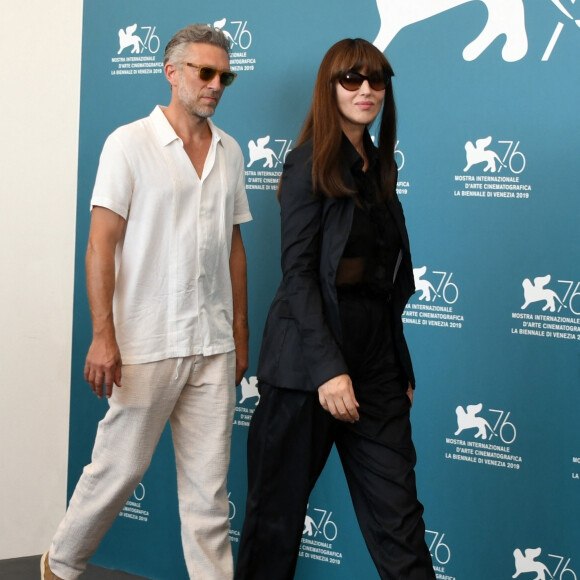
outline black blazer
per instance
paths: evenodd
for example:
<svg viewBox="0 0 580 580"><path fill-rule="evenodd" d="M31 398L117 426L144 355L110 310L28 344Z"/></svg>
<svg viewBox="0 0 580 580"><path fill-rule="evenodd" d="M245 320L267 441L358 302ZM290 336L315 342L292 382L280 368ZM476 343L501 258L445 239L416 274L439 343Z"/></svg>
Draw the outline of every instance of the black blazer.
<svg viewBox="0 0 580 580"><path fill-rule="evenodd" d="M335 280L337 268L350 232L354 210L353 197L333 198L313 195L312 176L312 143L308 142L289 153L283 170L280 193L281 215L282 268L283 278L269 312L264 331L257 372L258 380L276 387L312 391L328 380L338 375L349 373L340 350L342 340L338 301ZM411 360L404 336L401 315L408 300L415 290L408 236L401 204L396 195L387 205L399 229L402 242L400 261L390 301L393 317L395 346L401 365L414 388L415 382ZM346 168L343 177L346 183L354 186L350 168Z"/></svg>

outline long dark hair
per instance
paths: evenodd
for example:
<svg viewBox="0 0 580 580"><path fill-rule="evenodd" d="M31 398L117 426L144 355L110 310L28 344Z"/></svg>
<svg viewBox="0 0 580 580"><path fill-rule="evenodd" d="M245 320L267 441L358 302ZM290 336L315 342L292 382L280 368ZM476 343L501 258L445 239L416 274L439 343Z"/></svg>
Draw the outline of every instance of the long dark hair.
<svg viewBox="0 0 580 580"><path fill-rule="evenodd" d="M368 75L371 71L381 71L388 77L393 76L393 71L386 57L371 43L363 39L357 38L342 40L333 45L326 53L321 63L315 84L312 104L296 143L297 147L312 138L313 144L312 175L315 194L322 194L331 197L341 197L355 193L344 183L340 168L340 153L342 134L339 111L336 98L336 82L338 77L348 70L361 71L365 69ZM394 153L396 141L396 110L391 82L386 87L380 123L378 148L380 164L380 180L379 195L383 198L390 198L395 192L396 168Z"/></svg>

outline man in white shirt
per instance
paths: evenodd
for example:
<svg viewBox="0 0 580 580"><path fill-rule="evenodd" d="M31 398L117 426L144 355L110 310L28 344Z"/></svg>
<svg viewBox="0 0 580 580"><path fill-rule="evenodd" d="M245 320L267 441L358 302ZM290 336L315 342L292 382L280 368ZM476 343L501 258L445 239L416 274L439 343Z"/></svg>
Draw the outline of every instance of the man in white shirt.
<svg viewBox="0 0 580 580"><path fill-rule="evenodd" d="M233 577L226 484L236 389L248 365L246 257L239 224L251 220L244 184L244 159L239 145L210 121L224 90L237 76L229 70L229 42L220 31L205 25L191 25L178 32L167 45L163 69L172 89L169 107L156 107L149 117L121 127L111 134L104 145L91 202L92 216L86 260L87 285L94 335L86 360L85 378L97 396L109 398L109 410L99 425L91 463L85 468L49 550L40 562L42 580L76 580L146 471L166 422L170 420L176 459L183 548L190 579L227 580Z"/></svg>

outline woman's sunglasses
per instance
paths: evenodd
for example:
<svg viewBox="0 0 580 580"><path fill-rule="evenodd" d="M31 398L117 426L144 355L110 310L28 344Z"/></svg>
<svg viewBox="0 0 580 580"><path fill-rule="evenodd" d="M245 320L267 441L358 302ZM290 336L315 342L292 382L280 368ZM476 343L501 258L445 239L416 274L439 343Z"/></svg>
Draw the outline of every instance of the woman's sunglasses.
<svg viewBox="0 0 580 580"><path fill-rule="evenodd" d="M391 77L381 71L374 72L367 76L351 70L342 74L337 78L342 87L349 91L354 91L359 89L365 80L367 81L372 89L376 91L380 91L385 90L386 86L390 83Z"/></svg>
<svg viewBox="0 0 580 580"><path fill-rule="evenodd" d="M197 69L200 80L206 82L210 82L218 74L220 78L220 83L224 86L230 86L238 74L236 72L219 70L209 66L199 65L187 62L183 62L182 64Z"/></svg>

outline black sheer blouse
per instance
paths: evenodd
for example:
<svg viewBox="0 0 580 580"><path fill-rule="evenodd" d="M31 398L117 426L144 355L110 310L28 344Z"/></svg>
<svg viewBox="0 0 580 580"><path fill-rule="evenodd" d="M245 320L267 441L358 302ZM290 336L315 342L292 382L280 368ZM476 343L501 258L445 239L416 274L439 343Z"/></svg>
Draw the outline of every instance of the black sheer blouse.
<svg viewBox="0 0 580 580"><path fill-rule="evenodd" d="M366 171L363 171L363 160L349 140L343 136L342 152L345 162L350 168L357 188L352 226L342 257L339 263L335 283L338 288L364 289L373 293L388 295L392 290L394 273L401 245L399 232L385 201L378 199L379 169L378 153L368 133L364 134L364 145L369 165Z"/></svg>

